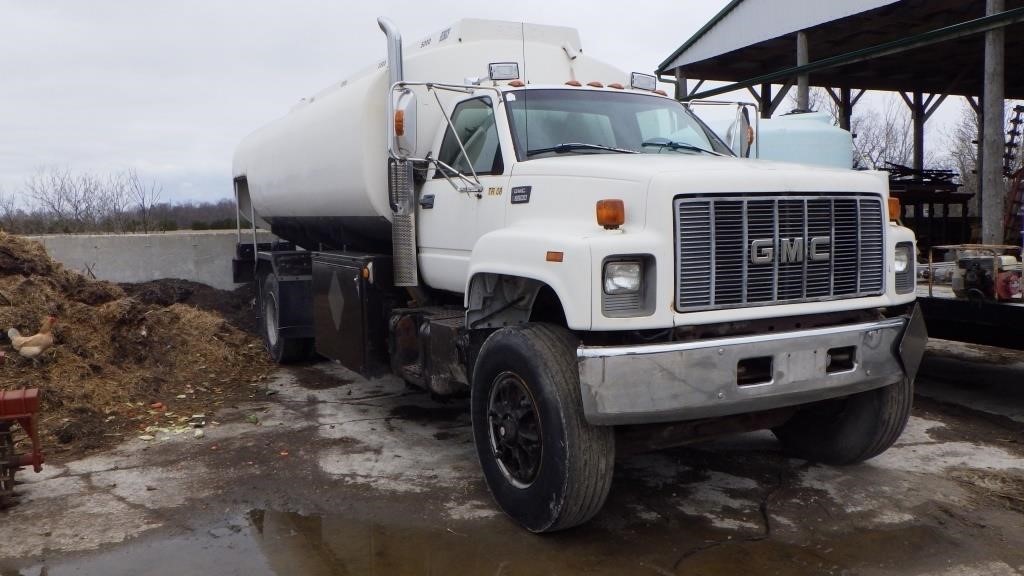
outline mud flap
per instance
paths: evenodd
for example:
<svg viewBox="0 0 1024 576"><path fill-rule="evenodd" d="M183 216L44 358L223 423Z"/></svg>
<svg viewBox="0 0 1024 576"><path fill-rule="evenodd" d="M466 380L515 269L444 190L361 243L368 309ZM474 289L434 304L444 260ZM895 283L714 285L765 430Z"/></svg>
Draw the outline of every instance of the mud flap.
<svg viewBox="0 0 1024 576"><path fill-rule="evenodd" d="M916 302L912 309L898 345L898 353L906 376L913 382L918 371L928 339L926 326L919 306Z"/></svg>

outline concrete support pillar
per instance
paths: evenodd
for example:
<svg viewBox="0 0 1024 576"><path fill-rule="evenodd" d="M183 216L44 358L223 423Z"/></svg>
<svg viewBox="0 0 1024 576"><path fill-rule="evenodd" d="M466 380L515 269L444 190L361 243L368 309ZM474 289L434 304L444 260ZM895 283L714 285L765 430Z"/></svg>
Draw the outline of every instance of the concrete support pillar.
<svg viewBox="0 0 1024 576"><path fill-rule="evenodd" d="M797 79L797 108L801 110L809 110L809 74L800 74ZM809 63L809 59L807 37L805 31L799 31L797 34L797 65L802 66Z"/></svg>
<svg viewBox="0 0 1024 576"><path fill-rule="evenodd" d="M1004 239L1002 225L1005 196L1005 188L1002 171L1002 158L1004 151L1003 132L1004 128L1005 52L1005 28L998 28L985 32L984 90L982 106L984 131L982 143L981 196L982 242L988 244L1002 244ZM1005 0L986 0L986 15L992 15L1005 11Z"/></svg>
<svg viewBox="0 0 1024 576"><path fill-rule="evenodd" d="M924 170L924 138L925 116L925 106L922 92L914 91L911 109L913 125L913 168L916 170Z"/></svg>
<svg viewBox="0 0 1024 576"><path fill-rule="evenodd" d="M675 77L676 95L676 99L680 101L685 100L688 95L688 86L687 79L681 68L676 68L674 71Z"/></svg>

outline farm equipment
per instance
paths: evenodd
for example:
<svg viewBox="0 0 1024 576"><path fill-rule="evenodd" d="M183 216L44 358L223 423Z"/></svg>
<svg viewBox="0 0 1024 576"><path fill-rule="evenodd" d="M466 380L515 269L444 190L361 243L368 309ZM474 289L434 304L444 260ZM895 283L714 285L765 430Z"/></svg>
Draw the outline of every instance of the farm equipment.
<svg viewBox="0 0 1024 576"><path fill-rule="evenodd" d="M954 252L954 265L951 278L952 289L956 297L977 300L1008 302L1021 302L1021 260L1012 252L1020 253L1022 247L999 245L967 245L936 246L930 252L929 265L932 269L934 258L930 255L936 250L945 250ZM929 295L932 295L932 274L929 274Z"/></svg>
<svg viewBox="0 0 1024 576"><path fill-rule="evenodd" d="M43 457L36 427L39 404L39 389L26 389L24 390L0 391L0 508L4 507L13 495L15 473L24 467L31 466L36 473L42 471ZM19 424L31 443L31 452L23 455L16 454L12 427L14 423Z"/></svg>

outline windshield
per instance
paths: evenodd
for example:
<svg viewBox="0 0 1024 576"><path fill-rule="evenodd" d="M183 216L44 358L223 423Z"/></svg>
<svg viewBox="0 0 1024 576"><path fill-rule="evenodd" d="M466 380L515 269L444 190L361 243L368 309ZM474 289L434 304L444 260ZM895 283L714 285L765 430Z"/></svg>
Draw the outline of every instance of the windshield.
<svg viewBox="0 0 1024 576"><path fill-rule="evenodd" d="M732 154L727 146L709 129L680 103L666 98L632 92L620 92L567 89L534 89L506 92L506 99L519 160L566 154L633 153L658 154Z"/></svg>

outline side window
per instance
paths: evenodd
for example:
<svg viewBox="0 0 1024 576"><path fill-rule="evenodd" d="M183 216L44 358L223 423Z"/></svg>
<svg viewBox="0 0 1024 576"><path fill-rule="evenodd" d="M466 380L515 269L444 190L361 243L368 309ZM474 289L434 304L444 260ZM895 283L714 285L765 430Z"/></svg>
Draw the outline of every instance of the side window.
<svg viewBox="0 0 1024 576"><path fill-rule="evenodd" d="M452 123L467 153L464 156L450 126L446 132L438 156L439 160L466 174L471 173L466 158L467 154L475 172L479 175L494 175L503 173L503 165L493 110L489 98L478 98L463 102L456 106L452 114ZM439 172L436 177L444 177Z"/></svg>

